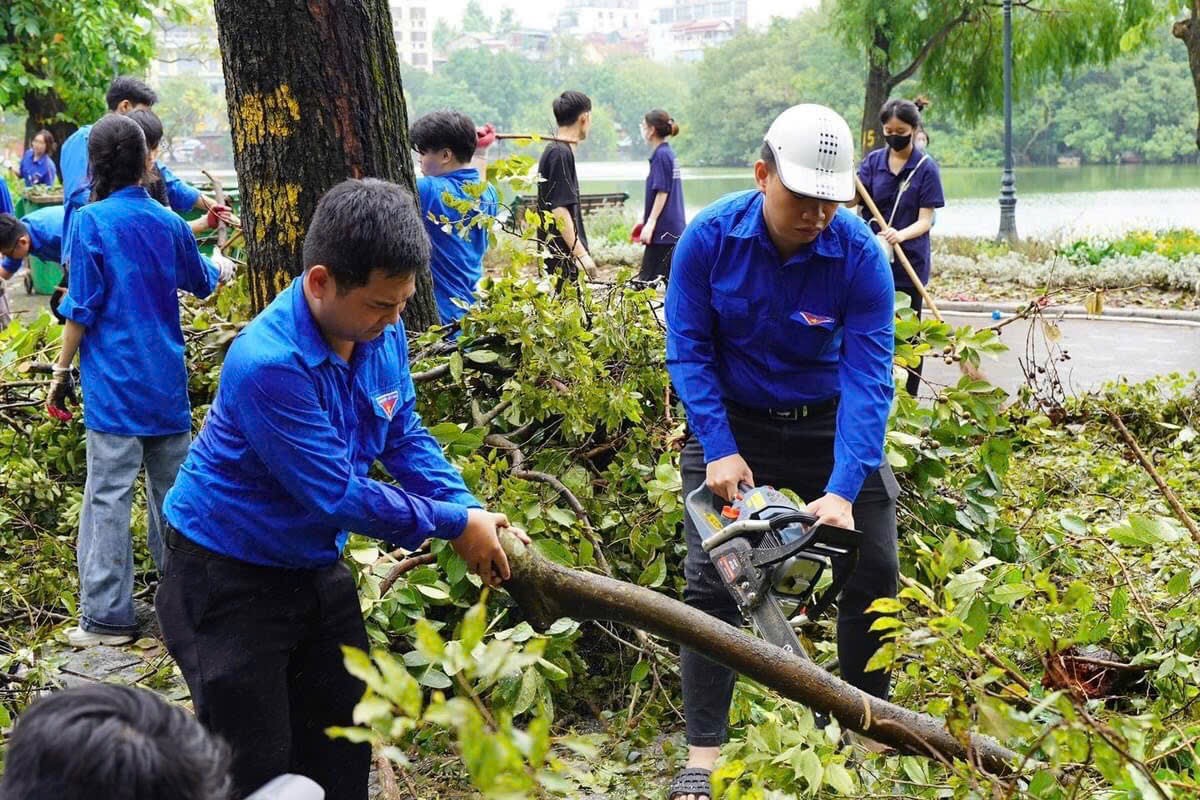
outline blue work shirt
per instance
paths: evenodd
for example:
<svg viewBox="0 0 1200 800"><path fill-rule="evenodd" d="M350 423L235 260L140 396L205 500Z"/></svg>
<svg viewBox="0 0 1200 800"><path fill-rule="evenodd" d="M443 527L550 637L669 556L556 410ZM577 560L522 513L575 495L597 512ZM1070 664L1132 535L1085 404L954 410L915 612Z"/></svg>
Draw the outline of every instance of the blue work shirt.
<svg viewBox="0 0 1200 800"><path fill-rule="evenodd" d="M64 195L64 242L63 263L70 264L70 242L69 228L75 211L89 202L92 187L89 167L88 144L92 125L87 125L79 128L64 142L60 157ZM159 161L155 161L156 165L163 178L170 208L180 214L193 208L201 194L196 188L183 181Z"/></svg>
<svg viewBox="0 0 1200 800"><path fill-rule="evenodd" d="M26 186L43 185L52 186L57 178L57 170L54 162L48 153L44 153L39 159L35 156L33 150L29 147L23 156L19 166L19 175L24 181Z"/></svg>
<svg viewBox="0 0 1200 800"><path fill-rule="evenodd" d="M892 219L891 226L898 230L917 222L920 208L942 208L945 203L939 168L932 157L927 158L916 168L926 154L915 147L899 174L893 175L888 164L889 148L885 147L869 153L860 164L858 175L885 220ZM929 232L921 236L901 243L901 247L922 282L928 283L931 271L931 249ZM897 258L892 267L895 285L912 288L912 282ZM878 225L874 223L873 216L865 204L861 204L858 211L877 233ZM896 199L901 185L911 175L912 179L897 203Z"/></svg>
<svg viewBox="0 0 1200 800"><path fill-rule="evenodd" d="M336 563L350 530L411 549L430 537L453 539L465 529L468 508L480 506L417 415L403 324L390 326L374 340L356 343L349 364L329 348L312 316L302 286L299 277L235 339L224 362L219 389L205 423L165 501L165 518L185 537L213 551L250 563L285 568L317 568ZM370 479L367 472L377 460L403 487Z"/></svg>
<svg viewBox="0 0 1200 800"><path fill-rule="evenodd" d="M63 316L86 327L80 348L80 367L84 400L84 424L88 429L123 436L154 436L178 434L192 430L177 290L182 290L203 298L217 286L217 271L203 261L187 222L152 199L142 186L128 186L77 211L72 228L72 262L68 292L58 309Z"/></svg>
<svg viewBox="0 0 1200 800"><path fill-rule="evenodd" d="M0 178L0 213L14 214L14 207L10 192L5 181Z"/></svg>
<svg viewBox="0 0 1200 800"><path fill-rule="evenodd" d="M476 287L483 273L482 263L488 244L488 228L470 224L480 213L495 218L500 205L495 188L489 185L477 199L468 192L465 186L482 182L476 168L464 168L440 175L420 177L417 181L420 207L431 245L431 265L434 293L442 324L450 324L465 315L465 309L456 304L455 299L473 305ZM447 203L446 194L455 200L476 203L476 208L465 214Z"/></svg>
<svg viewBox="0 0 1200 800"><path fill-rule="evenodd" d="M62 206L46 206L21 218L30 239L30 254L44 261L51 262L59 262L61 255L62 230L64 211ZM20 269L23 261L4 257L1 267L6 271L12 273Z"/></svg>
<svg viewBox="0 0 1200 800"><path fill-rule="evenodd" d="M643 223L648 221L656 195L660 192L669 193L666 202L656 222L651 244L674 245L678 243L686 224L682 181L673 150L668 143L662 142L656 148L650 159L650 170L646 181Z"/></svg>
<svg viewBox="0 0 1200 800"><path fill-rule="evenodd" d="M689 428L702 445L707 463L739 452L726 417L725 401L756 409L786 409L840 398L837 413L833 471L825 489L853 502L867 476L882 464L884 436L893 393L894 288L888 264L867 226L851 212L842 208L821 234L784 263L771 240L763 218L763 194L756 190L727 195L699 213L690 223L675 250L666 301L668 371L687 411Z"/></svg>

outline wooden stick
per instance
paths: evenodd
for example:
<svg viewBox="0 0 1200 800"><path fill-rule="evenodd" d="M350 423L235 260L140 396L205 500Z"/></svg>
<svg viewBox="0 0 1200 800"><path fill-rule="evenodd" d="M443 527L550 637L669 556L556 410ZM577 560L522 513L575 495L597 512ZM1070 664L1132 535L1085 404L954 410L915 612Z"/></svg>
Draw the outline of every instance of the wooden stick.
<svg viewBox="0 0 1200 800"><path fill-rule="evenodd" d="M214 199L218 205L225 205L225 196L222 185L219 180L206 170L201 170L202 174L208 178L213 188ZM227 244L227 228L224 221L218 220L217 231L217 245L218 251L223 251Z"/></svg>
<svg viewBox="0 0 1200 800"><path fill-rule="evenodd" d="M522 139L554 141L570 144L577 144L579 141L549 135L533 134L499 133L494 137L498 140L518 140Z"/></svg>
<svg viewBox="0 0 1200 800"><path fill-rule="evenodd" d="M1146 454L1139 445L1121 419L1119 415L1109 409L1104 410L1117 429L1125 443L1133 453L1141 465L1154 481L1179 520L1188 530L1194 540L1200 545L1200 528L1183 507L1174 491L1168 486Z"/></svg>
<svg viewBox="0 0 1200 800"><path fill-rule="evenodd" d="M921 296L925 304L939 323L944 321L939 309L915 271L901 247L897 244L893 249L906 272ZM880 212L860 178L856 174L855 182L859 195L870 211L882 230L887 228L888 224Z"/></svg>

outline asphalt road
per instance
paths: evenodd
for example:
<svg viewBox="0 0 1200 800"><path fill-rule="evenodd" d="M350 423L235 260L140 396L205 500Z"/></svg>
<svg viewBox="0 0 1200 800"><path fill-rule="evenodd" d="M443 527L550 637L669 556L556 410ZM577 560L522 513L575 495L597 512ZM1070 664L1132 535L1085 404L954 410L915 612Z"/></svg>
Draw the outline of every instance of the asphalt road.
<svg viewBox="0 0 1200 800"><path fill-rule="evenodd" d="M1200 323L1122 318L1105 314L1097 319L1067 318L1056 321L1061 336L1056 343L1058 348L1067 352L1070 360L1053 362L1068 393L1081 393L1100 388L1104 383L1122 378L1137 382L1170 372L1200 371ZM1021 364L1043 366L1054 357L1040 323L1023 320L1002 328L1001 339L1011 348L996 361L985 358L982 366L988 380L1013 394L1025 379ZM947 365L939 359L929 359L925 368L925 376L935 383L954 384L962 377L956 365ZM988 315L948 313L944 316L951 325L991 326L996 323Z"/></svg>

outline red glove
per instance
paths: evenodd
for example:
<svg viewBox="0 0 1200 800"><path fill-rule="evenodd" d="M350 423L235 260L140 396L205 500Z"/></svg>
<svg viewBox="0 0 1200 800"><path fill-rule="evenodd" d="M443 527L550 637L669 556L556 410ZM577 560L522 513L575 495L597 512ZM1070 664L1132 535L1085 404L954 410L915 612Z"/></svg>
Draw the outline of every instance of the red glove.
<svg viewBox="0 0 1200 800"><path fill-rule="evenodd" d="M224 205L215 205L209 208L206 217L206 223L209 229L213 229L217 227L219 223L224 222L228 223L232 216L230 208Z"/></svg>
<svg viewBox="0 0 1200 800"><path fill-rule="evenodd" d="M488 123L481 127L477 127L476 131L477 137L477 150L484 150L494 143L497 137L496 129L492 123Z"/></svg>

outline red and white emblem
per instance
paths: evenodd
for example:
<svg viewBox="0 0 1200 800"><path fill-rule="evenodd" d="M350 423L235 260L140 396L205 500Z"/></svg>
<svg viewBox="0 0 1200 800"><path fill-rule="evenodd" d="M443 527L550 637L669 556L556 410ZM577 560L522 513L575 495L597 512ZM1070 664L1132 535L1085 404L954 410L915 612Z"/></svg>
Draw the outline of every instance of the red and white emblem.
<svg viewBox="0 0 1200 800"><path fill-rule="evenodd" d="M390 421L393 417L399 398L398 391L392 391L375 397L375 401Z"/></svg>

